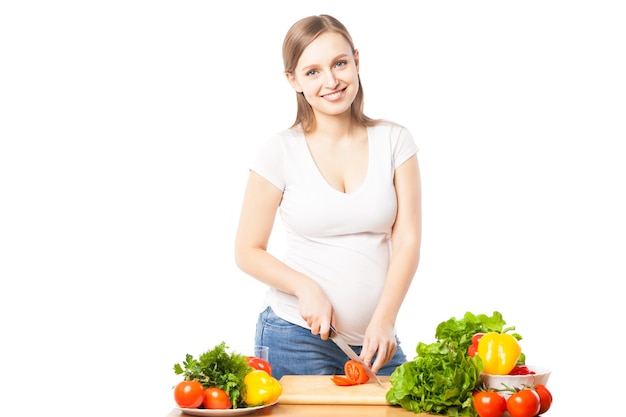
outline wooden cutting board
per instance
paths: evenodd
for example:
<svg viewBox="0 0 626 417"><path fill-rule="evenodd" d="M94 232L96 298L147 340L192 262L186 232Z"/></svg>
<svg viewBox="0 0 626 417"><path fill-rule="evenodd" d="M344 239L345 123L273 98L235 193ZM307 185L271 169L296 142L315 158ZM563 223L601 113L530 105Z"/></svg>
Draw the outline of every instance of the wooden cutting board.
<svg viewBox="0 0 626 417"><path fill-rule="evenodd" d="M330 375L317 376L311 375L300 376L296 375L285 375L280 380L283 390L282 394L279 399L279 404L339 404L362 405L390 405L385 399L386 392L391 388L388 376L380 376L383 387L379 386L376 382L370 381L364 384L351 386L337 386L331 379Z"/></svg>

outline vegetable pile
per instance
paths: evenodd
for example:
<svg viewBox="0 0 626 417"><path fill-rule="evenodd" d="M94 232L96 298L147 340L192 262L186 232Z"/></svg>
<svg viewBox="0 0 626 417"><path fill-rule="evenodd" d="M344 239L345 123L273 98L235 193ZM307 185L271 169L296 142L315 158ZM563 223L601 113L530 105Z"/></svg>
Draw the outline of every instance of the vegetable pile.
<svg viewBox="0 0 626 417"><path fill-rule="evenodd" d="M499 417L507 410L512 417L534 417L549 410L553 395L542 385L526 386L522 389L507 387L498 390L485 387L480 378L481 372L497 375L521 375L532 372L525 366L525 356L517 342L523 338L518 333L510 333L515 327L505 327L506 323L501 314L496 311L490 316L483 314L475 315L468 311L461 319L452 318L439 324L436 329L435 342L428 344L420 342L416 349L416 357L396 368L390 377L391 387L386 394L387 402L417 413L427 413L446 416Z"/></svg>
<svg viewBox="0 0 626 417"><path fill-rule="evenodd" d="M199 355L197 359L188 353L182 364L176 363L173 368L176 375L183 375L183 380L174 387L174 399L180 408L235 409L270 404L276 402L282 393L282 386L271 374L271 365L266 361L260 358L227 352L226 342L222 342L212 349Z"/></svg>

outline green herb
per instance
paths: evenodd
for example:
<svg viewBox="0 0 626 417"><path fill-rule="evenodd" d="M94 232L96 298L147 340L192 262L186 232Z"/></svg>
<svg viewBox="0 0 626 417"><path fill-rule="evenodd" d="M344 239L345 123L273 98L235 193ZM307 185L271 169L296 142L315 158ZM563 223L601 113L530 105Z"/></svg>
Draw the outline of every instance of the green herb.
<svg viewBox="0 0 626 417"><path fill-rule="evenodd" d="M480 373L483 368L482 362L478 356L472 357L467 356L467 350L471 343L472 336L477 333L496 332L503 333L514 329L514 327L505 328L506 323L499 312L494 312L491 317L483 314L477 315L467 312L462 319L452 318L438 325L435 332L436 342L429 344L420 342L416 349L417 357L397 367L390 377L391 387L386 394L386 399L389 403L417 413L426 413L456 417L461 416L478 416L473 406L472 393L480 383ZM519 341L521 336L514 334Z"/></svg>
<svg viewBox="0 0 626 417"><path fill-rule="evenodd" d="M205 388L212 387L216 387L224 390L230 398L234 408L244 407L245 389L244 378L250 371L250 367L247 363L244 355L228 352L225 342L221 342L211 350L203 353L196 359L191 355L187 353L185 361L182 362L182 366L178 363L174 365L173 370L178 375L183 374L185 380L196 380L203 384Z"/></svg>

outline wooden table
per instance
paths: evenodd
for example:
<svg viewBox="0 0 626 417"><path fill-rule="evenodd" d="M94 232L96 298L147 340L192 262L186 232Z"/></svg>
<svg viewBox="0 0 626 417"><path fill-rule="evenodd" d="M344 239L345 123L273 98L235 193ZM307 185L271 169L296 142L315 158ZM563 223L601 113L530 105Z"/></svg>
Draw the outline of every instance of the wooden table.
<svg viewBox="0 0 626 417"><path fill-rule="evenodd" d="M362 405L300 405L282 404L278 404L258 411L252 414L246 414L251 417L261 416L320 417L420 417L432 417L431 415L423 413L418 414L405 410L398 406L372 405L374 406ZM187 417L186 415L175 409L174 409L165 417Z"/></svg>

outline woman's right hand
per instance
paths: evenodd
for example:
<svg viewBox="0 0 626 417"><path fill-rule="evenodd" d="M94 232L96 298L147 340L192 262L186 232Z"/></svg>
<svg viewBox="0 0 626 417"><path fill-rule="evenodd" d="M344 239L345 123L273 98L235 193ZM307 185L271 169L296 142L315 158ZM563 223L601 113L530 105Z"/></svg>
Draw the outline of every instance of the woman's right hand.
<svg viewBox="0 0 626 417"><path fill-rule="evenodd" d="M311 281L310 285L304 286L296 294L299 300L299 311L302 317L307 323L313 335L321 334L324 341L328 338L333 312L333 307L321 288L317 283Z"/></svg>

